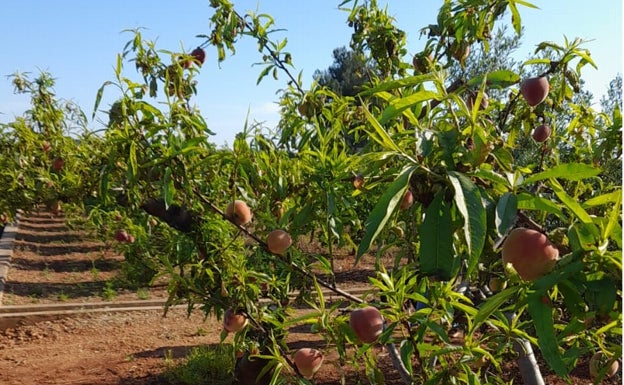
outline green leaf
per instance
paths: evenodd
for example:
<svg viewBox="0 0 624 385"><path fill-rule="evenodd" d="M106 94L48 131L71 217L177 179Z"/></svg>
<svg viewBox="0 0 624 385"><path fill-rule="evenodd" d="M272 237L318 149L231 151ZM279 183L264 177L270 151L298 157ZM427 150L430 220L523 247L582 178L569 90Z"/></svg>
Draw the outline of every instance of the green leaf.
<svg viewBox="0 0 624 385"><path fill-rule="evenodd" d="M597 65L595 63L591 57L588 53L584 52L584 50L574 50L574 53L581 57L583 59L582 62L589 63L593 68L598 69ZM580 69L580 62L578 66L577 64L577 70Z"/></svg>
<svg viewBox="0 0 624 385"><path fill-rule="evenodd" d="M609 216L609 220L604 228L602 236L603 240L607 239L611 236L615 229L621 219L621 201L622 197L619 193L616 198L616 202L610 207L611 212Z"/></svg>
<svg viewBox="0 0 624 385"><path fill-rule="evenodd" d="M402 361L405 364L406 368L410 374L413 373L412 362L412 358L414 351L414 344L406 339L402 339L400 346L400 353Z"/></svg>
<svg viewBox="0 0 624 385"><path fill-rule="evenodd" d="M366 231L357 251L355 264L357 264L362 255L368 251L375 240L384 227L393 212L400 203L405 193L409 186L409 180L416 167L406 167L393 183L388 188L381 197L373 209L365 224Z"/></svg>
<svg viewBox="0 0 624 385"><path fill-rule="evenodd" d="M512 25L517 35L521 35L521 18L517 8L514 2L515 1L509 1L509 2L508 6L512 16L511 19Z"/></svg>
<svg viewBox="0 0 624 385"><path fill-rule="evenodd" d="M104 89L107 86L113 84L111 81L106 81L98 90L96 96L96 98L93 110L92 119L96 117L95 116L103 95Z"/></svg>
<svg viewBox="0 0 624 385"><path fill-rule="evenodd" d="M561 219L566 219L566 215L565 215L560 207L556 203L551 201L551 200L536 196L526 193L522 193L517 195L518 205L518 209L523 210L535 210L544 211L555 215Z"/></svg>
<svg viewBox="0 0 624 385"><path fill-rule="evenodd" d="M513 168L514 161L512 153L506 148L500 147L495 149L492 153L497 162L500 166L502 168L506 171L511 171Z"/></svg>
<svg viewBox="0 0 624 385"><path fill-rule="evenodd" d="M558 375L565 378L568 376L567 369L559 349L559 344L556 335L553 321L552 308L541 301L541 294L530 295L528 302L528 311L532 318L537 335L538 344L542 355L553 371Z"/></svg>
<svg viewBox="0 0 624 385"><path fill-rule="evenodd" d="M480 327L482 323L486 321L490 316L502 306L503 306L508 299L517 292L518 288L517 286L513 286L505 289L494 295L488 298L487 301L482 304L478 310L477 314L474 316L474 320L472 325L471 334Z"/></svg>
<svg viewBox="0 0 624 385"><path fill-rule="evenodd" d="M523 63L524 66L528 65L537 64L541 64L550 65L551 61L552 60L548 59L544 58L546 59L534 59L528 60Z"/></svg>
<svg viewBox="0 0 624 385"><path fill-rule="evenodd" d="M457 265L453 247L453 237L452 220L450 206L444 201L445 189L438 192L431 204L427 207L424 219L420 228L420 246L419 253L420 269L422 273L429 276L434 275L444 280L449 280L452 276L454 265Z"/></svg>
<svg viewBox="0 0 624 385"><path fill-rule="evenodd" d="M568 231L568 239L573 250L596 250L597 246L599 243L600 234L597 226L591 223L588 224L584 223L575 223Z"/></svg>
<svg viewBox="0 0 624 385"><path fill-rule="evenodd" d="M601 279L589 281L587 283L587 292L586 294L588 302L592 304L600 313L605 314L613 311L617 298L617 292L619 287L621 286L610 277L606 277Z"/></svg>
<svg viewBox="0 0 624 385"><path fill-rule="evenodd" d="M400 88L412 87L425 82L434 80L433 74L422 74L424 75L419 75L407 77L396 80L385 82L381 84L371 88L364 90L357 95L359 96L369 96L381 92L388 91Z"/></svg>
<svg viewBox="0 0 624 385"><path fill-rule="evenodd" d="M129 150L129 160L130 166L129 170L131 171L131 179L132 179L136 178L137 174L138 165L137 160L137 156L136 141L135 143L134 141L130 143Z"/></svg>
<svg viewBox="0 0 624 385"><path fill-rule="evenodd" d="M550 184L554 192L564 205L570 210L584 223L593 223L592 219L589 215L582 207L577 200L571 197L567 194L559 183L555 180L551 179Z"/></svg>
<svg viewBox="0 0 624 385"><path fill-rule="evenodd" d="M403 111L417 104L429 100L434 99L439 95L435 92L431 91L423 90L407 96L402 98L399 98L391 100L390 105L384 109L379 120L379 124L384 124L395 117L399 115Z"/></svg>
<svg viewBox="0 0 624 385"><path fill-rule="evenodd" d="M269 73L274 67L273 65L267 65L261 72L258 77L256 85L260 84L263 78L267 76Z"/></svg>
<svg viewBox="0 0 624 385"><path fill-rule="evenodd" d="M486 74L477 76L469 80L468 83L469 86L473 86L482 84L484 77L486 77L486 85L491 88L495 88L499 89L506 88L518 83L520 80L520 76L516 73L512 71L506 70L499 70Z"/></svg>
<svg viewBox="0 0 624 385"><path fill-rule="evenodd" d="M394 151L398 153L402 153L402 150L400 148L393 140L387 132L369 111L366 107L364 110L368 121L374 129L374 135L370 135L372 139L376 141L385 148Z"/></svg>
<svg viewBox="0 0 624 385"><path fill-rule="evenodd" d="M524 0L515 0L515 3L522 5L526 7L535 9L539 9L538 7L533 4L528 2Z"/></svg>
<svg viewBox="0 0 624 385"><path fill-rule="evenodd" d="M584 301L579 291L579 286L577 283L573 283L568 279L564 279L558 283L558 291L562 294L566 309L570 311L575 317L580 317L585 316L586 312L585 305Z"/></svg>
<svg viewBox="0 0 624 385"><path fill-rule="evenodd" d="M582 203L582 207L586 209L589 208L604 205L611 205L615 203L618 204L621 200L622 194L622 190L618 189L609 193L599 195L586 201Z"/></svg>
<svg viewBox="0 0 624 385"><path fill-rule="evenodd" d="M531 176L524 180L522 184L525 185L541 180L555 178L559 178L573 181L577 181L596 176L600 174L602 170L587 164L579 163L568 163L559 165L540 173Z"/></svg>
<svg viewBox="0 0 624 385"><path fill-rule="evenodd" d="M496 184L498 184L507 188L511 188L512 187L508 179L505 178L499 174L494 171L485 169L480 169L470 174L470 175L475 177L487 180Z"/></svg>
<svg viewBox="0 0 624 385"><path fill-rule="evenodd" d="M498 234L501 235L506 234L508 230L512 227L515 221L517 213L517 200L516 196L512 193L509 192L504 194L500 199L496 207L496 217L495 222Z"/></svg>
<svg viewBox="0 0 624 385"><path fill-rule="evenodd" d="M163 198L165 202L165 207L169 207L173 201L173 197L175 192L174 182L172 177L172 171L170 167L166 167L164 176L163 181L162 190Z"/></svg>
<svg viewBox="0 0 624 385"><path fill-rule="evenodd" d="M452 185L455 190L455 202L458 209L464 218L464 232L470 256L468 263L468 268L466 273L469 275L477 265L486 239L487 224L486 211L482 201L478 187L466 176L458 172L450 171L448 175Z"/></svg>

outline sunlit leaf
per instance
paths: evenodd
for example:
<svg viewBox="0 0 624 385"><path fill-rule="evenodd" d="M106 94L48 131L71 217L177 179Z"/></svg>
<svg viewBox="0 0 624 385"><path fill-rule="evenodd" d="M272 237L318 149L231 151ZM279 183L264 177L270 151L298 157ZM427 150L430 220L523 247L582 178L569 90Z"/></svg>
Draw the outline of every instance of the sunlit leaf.
<svg viewBox="0 0 624 385"><path fill-rule="evenodd" d="M561 219L565 219L566 216L560 206L556 203L549 199L546 199L541 197L526 193L522 193L517 195L518 209L523 210L535 210L547 212L555 215Z"/></svg>
<svg viewBox="0 0 624 385"><path fill-rule="evenodd" d="M589 199L582 203L582 207L587 209L588 208L604 205L608 205L619 204L622 196L622 190L618 189L609 193L602 194L595 197Z"/></svg>
<svg viewBox="0 0 624 385"><path fill-rule="evenodd" d="M550 180L550 185L553 190L555 194L559 199L569 210L573 212L578 219L585 223L593 223L592 219L589 214L585 211L579 203L577 199L571 197L567 194L559 183L554 180Z"/></svg>
<svg viewBox="0 0 624 385"><path fill-rule="evenodd" d="M92 115L92 119L96 117L95 116L103 95L104 89L107 86L113 84L112 82L108 81L107 81L98 89Z"/></svg>
<svg viewBox="0 0 624 385"><path fill-rule="evenodd" d="M499 89L508 87L518 83L520 80L520 76L516 73L512 71L506 70L498 70L486 74L477 76L473 78L468 81L468 85L471 86L479 85L483 83L483 80L486 76L486 85L491 88L495 88Z"/></svg>
<svg viewBox="0 0 624 385"><path fill-rule="evenodd" d="M385 82L372 88L366 89L358 94L358 96L369 96L380 92L393 90L400 88L412 87L425 82L429 81L433 81L435 77L431 74L422 74L424 75L419 75L402 78L395 80Z"/></svg>
<svg viewBox="0 0 624 385"><path fill-rule="evenodd" d="M357 264L362 255L368 251L379 234L383 229L385 225L394 211L400 203L405 193L409 186L409 181L411 176L415 170L415 167L406 167L397 178L388 188L380 198L365 223L365 233L363 238L357 251L355 264Z"/></svg>
<svg viewBox="0 0 624 385"><path fill-rule="evenodd" d="M502 306L517 292L518 288L516 287L509 287L490 297L480 306L477 313L474 318L472 326L471 333L478 329L481 325L484 322L496 311Z"/></svg>
<svg viewBox="0 0 624 385"><path fill-rule="evenodd" d="M405 97L391 100L390 105L384 109L380 118L378 122L382 125L401 114L405 110L414 106L419 103L433 99L435 99L438 95L436 92L424 90L409 95Z"/></svg>
<svg viewBox="0 0 624 385"><path fill-rule="evenodd" d="M368 110L369 109L364 109L368 121L374 129L374 133L369 136L376 141L385 148L399 153L403 152L399 146L393 140L388 133Z"/></svg>
<svg viewBox="0 0 624 385"><path fill-rule="evenodd" d="M559 165L547 170L530 176L523 181L522 185L530 184L541 180L553 178L558 178L573 181L577 181L596 176L600 174L602 170L587 164L579 163L568 163Z"/></svg>
<svg viewBox="0 0 624 385"><path fill-rule="evenodd" d="M610 208L609 220L604 228L603 232L602 237L605 240L612 236L613 232L618 226L621 220L621 201L622 197L621 194L617 194L616 199L612 206Z"/></svg>

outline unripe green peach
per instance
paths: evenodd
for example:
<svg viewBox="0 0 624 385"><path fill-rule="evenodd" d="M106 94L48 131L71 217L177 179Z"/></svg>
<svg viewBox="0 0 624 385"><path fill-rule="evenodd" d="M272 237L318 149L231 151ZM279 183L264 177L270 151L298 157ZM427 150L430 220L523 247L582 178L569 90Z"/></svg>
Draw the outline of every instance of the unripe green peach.
<svg viewBox="0 0 624 385"><path fill-rule="evenodd" d="M552 270L559 257L559 251L548 239L545 235L535 230L524 228L516 228L510 232L502 247L502 260L504 265L511 264L520 277L524 280L529 281L535 280Z"/></svg>

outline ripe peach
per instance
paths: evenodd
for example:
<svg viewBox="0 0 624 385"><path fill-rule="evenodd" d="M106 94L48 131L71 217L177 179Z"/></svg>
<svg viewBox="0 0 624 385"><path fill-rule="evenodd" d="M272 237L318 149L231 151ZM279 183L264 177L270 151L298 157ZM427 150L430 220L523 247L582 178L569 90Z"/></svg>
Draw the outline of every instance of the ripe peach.
<svg viewBox="0 0 624 385"><path fill-rule="evenodd" d="M232 308L225 311L223 318L223 326L226 331L235 333L243 329L247 324L248 320L244 313L239 312L235 312Z"/></svg>
<svg viewBox="0 0 624 385"><path fill-rule="evenodd" d="M606 366L609 362L609 358L605 356L603 352L599 351L592 356L590 360L589 366L590 376L593 379L597 379L600 373ZM619 368L619 364L617 360L614 360L610 365L604 374L604 378L609 378L615 375Z"/></svg>
<svg viewBox="0 0 624 385"><path fill-rule="evenodd" d="M284 253L289 247L292 243L292 239L288 232L278 229L279 230L274 230L269 233L266 241L268 248L272 253L280 255Z"/></svg>
<svg viewBox="0 0 624 385"><path fill-rule="evenodd" d="M62 210L62 202L59 200L55 200L57 201L51 200L53 201L48 201L46 204L46 208L54 215L60 215Z"/></svg>
<svg viewBox="0 0 624 385"><path fill-rule="evenodd" d="M470 53L470 44L464 40L460 41L454 40L451 46L451 53L453 57L461 63L465 62L468 57Z"/></svg>
<svg viewBox="0 0 624 385"><path fill-rule="evenodd" d="M535 141L539 143L541 143L545 141L550 137L552 130L550 125L546 124L543 124L534 129L532 136Z"/></svg>
<svg viewBox="0 0 624 385"><path fill-rule="evenodd" d="M200 47L196 47L191 53L191 54L198 64L200 66L205 62L206 54L204 50Z"/></svg>
<svg viewBox="0 0 624 385"><path fill-rule="evenodd" d="M546 98L549 92L550 86L547 78L543 76L541 77L536 77L527 79L522 82L520 87L520 91L527 103L531 106L535 106L543 102Z"/></svg>
<svg viewBox="0 0 624 385"><path fill-rule="evenodd" d="M378 309L372 306L368 306L363 308L357 309L351 312L350 319L350 326L353 330L360 341L364 343L372 343L377 340L383 331L383 318Z"/></svg>
<svg viewBox="0 0 624 385"><path fill-rule="evenodd" d="M364 175L358 174L354 177L353 182L354 188L359 190L363 188L365 180L363 176Z"/></svg>
<svg viewBox="0 0 624 385"><path fill-rule="evenodd" d="M294 355L293 360L299 372L304 378L308 379L312 378L315 373L319 370L322 364L324 357L322 353L318 350L310 348L300 348Z"/></svg>
<svg viewBox="0 0 624 385"><path fill-rule="evenodd" d="M405 210L411 207L414 201L413 193L408 189L405 193L403 197L401 202L400 207L401 210Z"/></svg>
<svg viewBox="0 0 624 385"><path fill-rule="evenodd" d="M121 229L122 230L117 230L114 235L115 240L119 241L120 242L127 242L129 239L129 235L125 230Z"/></svg>
<svg viewBox="0 0 624 385"><path fill-rule="evenodd" d="M414 69L417 73L428 73L432 66L433 58L431 54L425 54L425 52L421 52L413 56L412 62Z"/></svg>
<svg viewBox="0 0 624 385"><path fill-rule="evenodd" d="M64 164L64 160L61 158L57 158L53 160L52 166L55 171L59 171L63 168Z"/></svg>
<svg viewBox="0 0 624 385"><path fill-rule="evenodd" d="M225 213L228 219L229 219L236 224L241 226L247 224L252 220L252 215L251 211L245 202L241 200L235 200L228 205Z"/></svg>
<svg viewBox="0 0 624 385"><path fill-rule="evenodd" d="M507 281L499 277L493 277L489 280L488 285L489 289L494 293L498 292L505 289L507 286Z"/></svg>
<svg viewBox="0 0 624 385"><path fill-rule="evenodd" d="M545 235L535 230L524 228L516 228L510 232L502 247L502 260L504 265L511 264L522 279L528 281L534 281L550 271L554 266L559 256L559 251L548 239Z"/></svg>

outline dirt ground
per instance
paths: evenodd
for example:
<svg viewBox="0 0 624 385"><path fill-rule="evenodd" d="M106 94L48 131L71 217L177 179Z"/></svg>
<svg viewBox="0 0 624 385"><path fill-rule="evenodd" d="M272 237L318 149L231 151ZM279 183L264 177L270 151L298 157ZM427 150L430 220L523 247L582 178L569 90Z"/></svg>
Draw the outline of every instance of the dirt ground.
<svg viewBox="0 0 624 385"><path fill-rule="evenodd" d="M160 310L116 313L107 312L68 318L12 328L0 333L0 384L15 385L43 384L143 385L170 384L162 374L167 367L181 361L192 348L218 343L221 324L214 318L205 319L198 311L187 318L186 309L176 308L170 310L165 318ZM104 296L109 281L117 274L122 257L114 253L104 243L89 239L84 233L68 230L62 217L54 217L46 213L40 213L23 219L20 224L3 302L3 306L40 303L116 301L166 298L163 286L141 291L119 290L113 298ZM312 382L316 384L339 384L340 371L348 371L347 385L366 384L365 376L349 368L339 367L335 357L328 356L325 363ZM386 384L391 385L402 384L383 349L378 348L378 365L386 375ZM289 339L293 348L302 343L312 347L319 339L306 331L290 330ZM366 270L359 270L349 274L346 261L340 279L353 284L365 281ZM587 374L587 363L583 362L573 374L573 384L591 384ZM545 380L548 385L565 384L563 380L547 374ZM516 377L515 384L521 384L512 364L508 369L508 376ZM603 382L609 384L622 383L618 375L619 381Z"/></svg>

